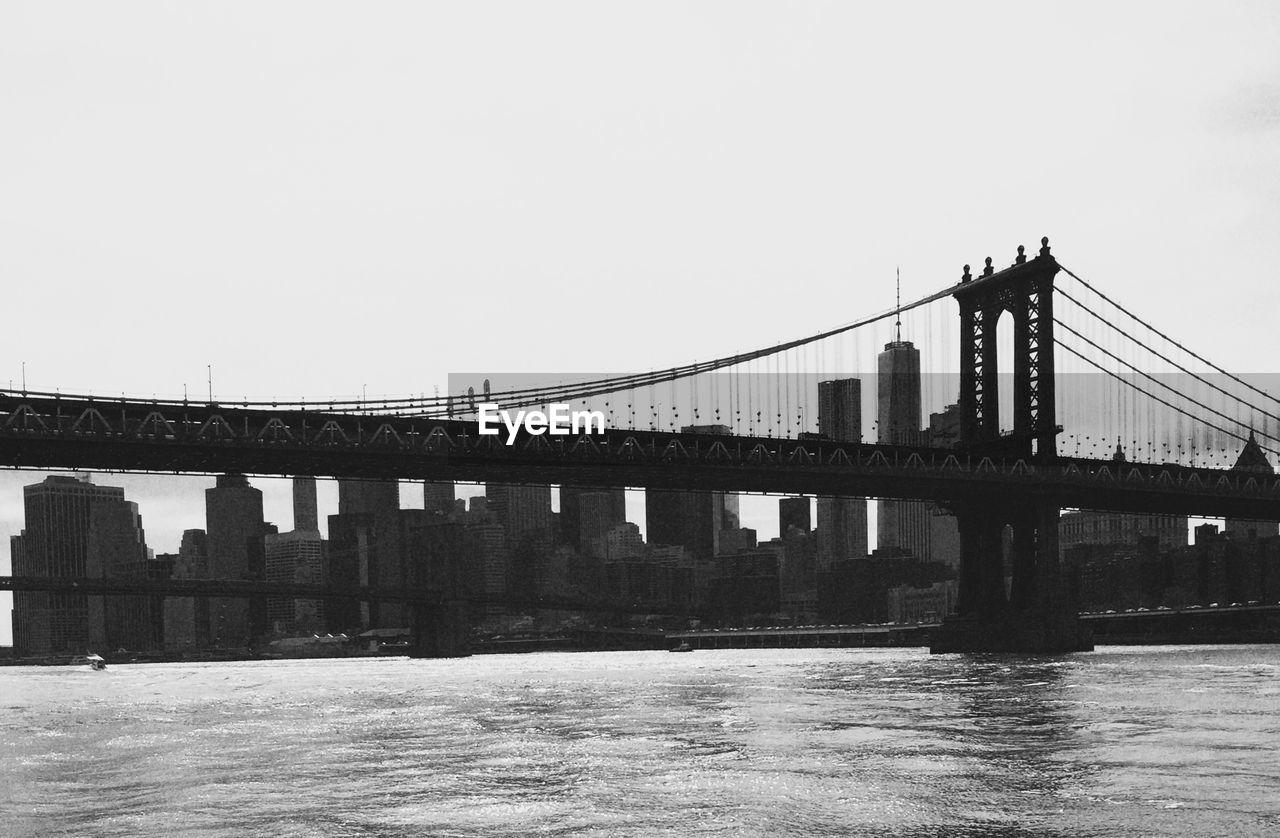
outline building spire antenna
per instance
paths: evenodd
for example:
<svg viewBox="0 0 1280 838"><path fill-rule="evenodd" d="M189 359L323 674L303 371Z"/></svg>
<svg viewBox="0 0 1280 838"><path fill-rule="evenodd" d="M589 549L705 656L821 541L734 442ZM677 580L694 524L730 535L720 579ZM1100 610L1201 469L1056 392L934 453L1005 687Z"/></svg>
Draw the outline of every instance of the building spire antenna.
<svg viewBox="0 0 1280 838"><path fill-rule="evenodd" d="M895 325L896 329L896 341L901 343L901 309L900 266L896 266L896 313L897 317Z"/></svg>

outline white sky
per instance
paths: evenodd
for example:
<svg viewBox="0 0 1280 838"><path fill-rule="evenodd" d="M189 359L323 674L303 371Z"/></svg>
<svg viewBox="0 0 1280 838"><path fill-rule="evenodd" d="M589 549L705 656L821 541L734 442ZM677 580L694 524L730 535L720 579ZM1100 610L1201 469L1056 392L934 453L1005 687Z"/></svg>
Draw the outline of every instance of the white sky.
<svg viewBox="0 0 1280 838"><path fill-rule="evenodd" d="M650 369L807 334L889 306L893 269L901 265L908 299L955 281L961 265L992 254L1000 265L1048 234L1059 260L1230 369L1265 372L1275 356L1280 204L1280 7L1268 2L1127 4L605 3L10 3L0 4L0 262L6 314L0 334L0 377L41 389L171 395L202 393L212 363L215 395L250 398L429 392L452 372ZM141 505L152 547L171 552L183 527L203 526L202 479L110 478ZM0 535L20 529L22 485L43 476L0 473ZM289 525L287 493L269 487L268 518ZM770 503L744 516L767 538L777 519ZM0 602L0 644L10 629Z"/></svg>

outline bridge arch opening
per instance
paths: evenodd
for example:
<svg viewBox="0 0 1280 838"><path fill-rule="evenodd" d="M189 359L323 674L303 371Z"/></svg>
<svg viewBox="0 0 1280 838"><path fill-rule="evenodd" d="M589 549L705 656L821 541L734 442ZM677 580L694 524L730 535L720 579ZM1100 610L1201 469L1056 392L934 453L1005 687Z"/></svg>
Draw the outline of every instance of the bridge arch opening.
<svg viewBox="0 0 1280 838"><path fill-rule="evenodd" d="M997 318L996 331L996 357L998 389L998 419L999 429L1002 434L1010 432L1014 429L1014 403L1015 399L1013 375L1015 358L1014 333L1014 315L1006 310L1001 310Z"/></svg>

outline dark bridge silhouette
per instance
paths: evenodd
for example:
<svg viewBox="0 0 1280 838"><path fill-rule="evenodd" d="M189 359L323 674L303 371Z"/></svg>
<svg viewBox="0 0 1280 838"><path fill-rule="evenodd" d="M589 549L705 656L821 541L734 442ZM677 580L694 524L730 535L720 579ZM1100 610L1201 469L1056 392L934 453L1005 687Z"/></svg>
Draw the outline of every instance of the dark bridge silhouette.
<svg viewBox="0 0 1280 838"><path fill-rule="evenodd" d="M957 517L961 540L959 615L939 631L934 650L1072 651L1091 647L1060 579L1057 522L1062 508L1081 507L1119 511L1262 519L1280 519L1280 480L1275 475L1163 463L1058 456L1055 399L1054 279L1060 269L1044 240L1038 256L1028 260L1021 249L1013 266L974 277L967 266L960 283L926 299L953 296L960 308L960 435L956 445L947 448L843 442L809 434L788 438L614 428L595 434L552 436L520 432L511 446L503 436L479 435L477 423L463 419L336 407L241 405L0 391L0 465L19 468L64 468L497 482L936 500ZM999 379L996 327L1005 312L1013 317L1013 429L1002 435L997 411ZM1001 541L1006 525L1014 534L1013 588L1006 596ZM404 593L424 609L458 597L456 592ZM234 583L266 592L268 583ZM130 582L129 593L140 593L142 583ZM305 596L339 596L329 589Z"/></svg>

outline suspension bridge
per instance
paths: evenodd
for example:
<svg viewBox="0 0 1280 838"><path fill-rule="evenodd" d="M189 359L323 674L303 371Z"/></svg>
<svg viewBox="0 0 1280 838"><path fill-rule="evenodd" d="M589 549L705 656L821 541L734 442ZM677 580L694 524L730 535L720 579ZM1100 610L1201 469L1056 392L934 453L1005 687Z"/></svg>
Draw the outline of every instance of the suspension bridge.
<svg viewBox="0 0 1280 838"><path fill-rule="evenodd" d="M224 473L774 493L932 501L955 516L960 538L959 613L939 632L935 650L1067 651L1089 647L1058 570L1057 518L1065 507L1274 521L1280 518L1280 482L1269 467L1280 441L1276 399L1260 386L1211 363L1057 261L1045 238L1034 257L1019 247L1011 265L998 270L990 257L977 273L966 266L955 284L845 325L785 343L645 373L490 387L487 381L438 396L279 401L158 399L0 389L0 466L180 473ZM520 429L513 439L481 433L475 415L479 401L511 409L570 404L607 416L604 432L554 436ZM823 383L853 379L876 382L877 404L823 402ZM1013 580L1006 592L1002 540L1007 526L1013 533ZM1000 369L1006 353L1012 355L1011 371Z"/></svg>

